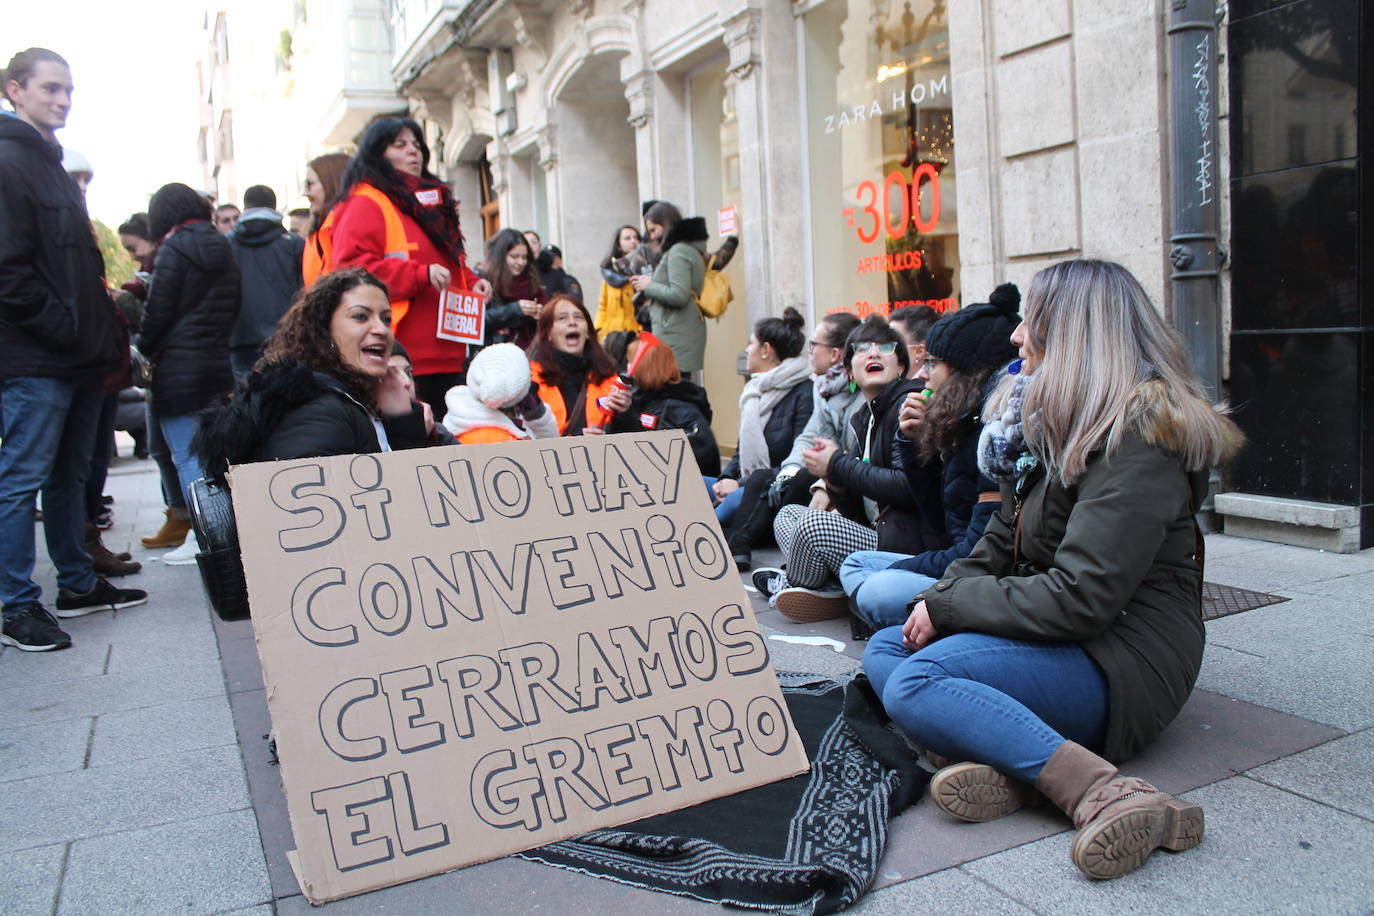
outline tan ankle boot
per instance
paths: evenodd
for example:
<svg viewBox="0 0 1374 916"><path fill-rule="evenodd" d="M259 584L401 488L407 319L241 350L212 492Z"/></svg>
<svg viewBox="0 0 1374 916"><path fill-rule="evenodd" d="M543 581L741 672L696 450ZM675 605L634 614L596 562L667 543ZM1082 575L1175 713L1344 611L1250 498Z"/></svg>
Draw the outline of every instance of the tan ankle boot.
<svg viewBox="0 0 1374 916"><path fill-rule="evenodd" d="M109 577L117 577L136 573L141 570L141 563L122 558L112 552L103 544L98 526L86 522L84 532L84 548L92 559L94 571L99 575Z"/></svg>
<svg viewBox="0 0 1374 916"><path fill-rule="evenodd" d="M170 548L180 546L185 540L191 528L191 522L189 516L182 510L167 508L163 525L155 535L142 537L141 542L145 548Z"/></svg>
<svg viewBox="0 0 1374 916"><path fill-rule="evenodd" d="M952 816L967 822L983 822L1000 818L1039 801L1039 796L1033 788L985 764L965 762L944 766L931 778L930 793L935 805ZM928 755L933 763L938 759L935 755Z"/></svg>
<svg viewBox="0 0 1374 916"><path fill-rule="evenodd" d="M1116 766L1073 742L1066 742L1054 753L1043 768L1035 786L1069 816L1079 830L1070 852L1073 863L1091 879L1112 879L1136 870L1156 848L1182 852L1200 843L1206 825L1201 807L1161 792L1145 780L1121 776Z"/></svg>

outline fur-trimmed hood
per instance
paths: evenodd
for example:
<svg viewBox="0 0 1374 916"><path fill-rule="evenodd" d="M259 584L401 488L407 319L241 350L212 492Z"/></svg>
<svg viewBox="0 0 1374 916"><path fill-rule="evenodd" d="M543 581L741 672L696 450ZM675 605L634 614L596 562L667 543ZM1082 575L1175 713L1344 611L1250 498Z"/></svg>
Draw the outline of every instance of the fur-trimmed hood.
<svg viewBox="0 0 1374 916"><path fill-rule="evenodd" d="M257 460L260 449L288 414L328 393L350 402L366 417L368 411L338 380L298 362L268 363L248 374L239 384L232 396L223 399L198 415L199 427L192 443L192 451L200 457L209 477L221 479L230 466Z"/></svg>
<svg viewBox="0 0 1374 916"><path fill-rule="evenodd" d="M1155 379L1137 385L1127 406L1125 431L1166 452L1180 456L1187 471L1199 471L1208 467L1225 465L1233 459L1244 443L1244 436L1234 422L1218 409L1198 398L1170 387L1163 380Z"/></svg>
<svg viewBox="0 0 1374 916"><path fill-rule="evenodd" d="M662 252L666 252L679 242L699 242L704 243L710 238L703 216L686 218L675 224L665 238L662 247Z"/></svg>

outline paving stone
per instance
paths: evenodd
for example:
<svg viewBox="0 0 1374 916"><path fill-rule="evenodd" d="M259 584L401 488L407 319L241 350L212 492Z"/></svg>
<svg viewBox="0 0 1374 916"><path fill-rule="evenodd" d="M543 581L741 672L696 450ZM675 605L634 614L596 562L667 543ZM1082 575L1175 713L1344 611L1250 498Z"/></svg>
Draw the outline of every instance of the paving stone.
<svg viewBox="0 0 1374 916"><path fill-rule="evenodd" d="M1308 595L1296 595L1288 602L1208 622L1209 644L1198 682L1200 687L1351 731L1374 725L1374 681L1369 660L1374 641L1368 622L1363 623L1365 605Z"/></svg>
<svg viewBox="0 0 1374 916"><path fill-rule="evenodd" d="M6 784L6 791L0 794L0 847L10 850L79 839L117 831L132 830L246 808L250 804L237 747L224 747L150 757L129 763L85 769L71 773L35 777Z"/></svg>
<svg viewBox="0 0 1374 916"><path fill-rule="evenodd" d="M219 916L274 916L276 911L271 903L251 907L229 911Z"/></svg>
<svg viewBox="0 0 1374 916"><path fill-rule="evenodd" d="M308 914L331 914L335 916L394 914L398 916L449 916L456 912L499 912L504 916L557 913L561 916L602 916L625 913L682 914L721 914L721 907L674 895L646 890L514 857L509 857L311 908L302 895L277 900L277 916L304 916Z"/></svg>
<svg viewBox="0 0 1374 916"><path fill-rule="evenodd" d="M1264 782L1370 820L1374 820L1374 730L1366 730L1250 770L1247 775Z"/></svg>
<svg viewBox="0 0 1374 916"><path fill-rule="evenodd" d="M221 694L225 690L218 660L200 660L177 667L80 678L64 683L35 686L22 686L0 689L0 729L80 717L98 716L113 711L159 705L171 698L184 699Z"/></svg>
<svg viewBox="0 0 1374 916"><path fill-rule="evenodd" d="M263 688L253 691L243 691L229 694L229 699L239 740L242 759L267 865L273 896L279 898L301 892L286 856L287 851L296 848L277 766L272 763L267 740L263 737L269 733L271 726Z"/></svg>
<svg viewBox="0 0 1374 916"><path fill-rule="evenodd" d="M81 769L85 763L93 722L88 718L72 718L55 723L0 730L0 784L35 776Z"/></svg>
<svg viewBox="0 0 1374 916"><path fill-rule="evenodd" d="M72 648L53 652L30 653L11 647L0 648L0 690L9 687L36 687L104 673L110 650L109 642L99 637L83 637L75 638ZM70 634L74 628L70 625L79 621L61 621L64 630Z"/></svg>
<svg viewBox="0 0 1374 916"><path fill-rule="evenodd" d="M0 874L3 878L3 897L0 907L7 916L46 916L52 912L62 875L62 863L67 850L64 843L19 851L0 853Z"/></svg>
<svg viewBox="0 0 1374 916"><path fill-rule="evenodd" d="M983 916L987 914L1003 914L1017 916L1034 912L997 890L958 869L949 869L921 878L882 888L868 893L846 912L855 916L909 916L914 913L938 913L942 916Z"/></svg>
<svg viewBox="0 0 1374 916"><path fill-rule="evenodd" d="M90 756L90 766L95 767L143 759L153 747L159 755L210 747L238 746L227 697L211 696L191 700L110 713L100 716L96 721Z"/></svg>
<svg viewBox="0 0 1374 916"><path fill-rule="evenodd" d="M212 913L265 903L271 896L252 811L244 810L78 841L72 845L62 886L59 913L137 912L141 914L201 912Z"/></svg>
<svg viewBox="0 0 1374 916"><path fill-rule="evenodd" d="M1157 851L1139 871L1108 882L1096 882L1081 875L1068 858L1072 834L1067 833L970 863L964 870L1039 912L1097 914L1106 912L1242 914L1287 912L1304 913L1364 913L1374 906L1374 870L1370 869L1369 849L1374 848L1374 824L1243 777L1235 777L1187 795L1204 807L1208 830L1201 846L1178 855Z"/></svg>
<svg viewBox="0 0 1374 916"><path fill-rule="evenodd" d="M225 642L221 637L220 649L226 681L227 690L231 693L248 690L262 690L264 686L260 660L255 639L233 639Z"/></svg>

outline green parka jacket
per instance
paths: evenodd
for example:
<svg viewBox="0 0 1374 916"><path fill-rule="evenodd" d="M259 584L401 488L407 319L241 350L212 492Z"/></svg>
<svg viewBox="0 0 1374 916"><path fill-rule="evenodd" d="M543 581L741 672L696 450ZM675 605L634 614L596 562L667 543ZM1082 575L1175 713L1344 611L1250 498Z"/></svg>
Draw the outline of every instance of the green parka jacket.
<svg viewBox="0 0 1374 916"><path fill-rule="evenodd" d="M1102 670L1110 690L1104 756L1118 762L1138 753L1175 717L1192 690L1201 662L1205 639L1201 613L1202 560L1193 515L1206 493L1206 471L1187 472L1179 458L1160 444L1178 440L1169 409L1148 411L1110 459L1094 455L1080 481L1067 487L1038 467L1002 490L1002 510L994 515L971 555L950 565L943 579L922 595L937 636L969 631L1028 641L1079 642ZM1020 526L1019 549L1015 532L1018 508Z"/></svg>
<svg viewBox="0 0 1374 916"><path fill-rule="evenodd" d="M696 298L702 291L705 274L704 252L708 235L703 218L693 217L677 222L664 241L664 253L650 283L642 292L649 300L652 331L672 351L681 371L685 374L703 369L706 337L705 321L696 303Z"/></svg>

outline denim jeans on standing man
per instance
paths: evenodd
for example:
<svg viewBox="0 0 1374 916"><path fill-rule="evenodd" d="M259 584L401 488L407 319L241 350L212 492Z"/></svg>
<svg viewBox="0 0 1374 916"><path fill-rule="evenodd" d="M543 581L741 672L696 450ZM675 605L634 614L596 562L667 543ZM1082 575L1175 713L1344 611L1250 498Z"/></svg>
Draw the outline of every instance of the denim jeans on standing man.
<svg viewBox="0 0 1374 916"><path fill-rule="evenodd" d="M956 633L933 641L914 654L904 645L901 626L883 629L870 639L862 663L889 716L918 746L954 761L972 761L986 764L1032 785L1049 758L1066 739L1100 753L1107 723L1108 689L1104 674L1079 643L1034 643L975 633Z"/></svg>
<svg viewBox="0 0 1374 916"><path fill-rule="evenodd" d="M914 571L890 568L894 562L910 558L909 554L875 550L853 552L842 563L839 576L844 591L854 599L853 605L858 615L876 629L903 624L908 616L907 607L913 597L935 584L936 579Z"/></svg>
<svg viewBox="0 0 1374 916"><path fill-rule="evenodd" d="M96 585L91 559L84 549L84 524L86 517L86 483L90 472L98 420L103 400L103 384L99 374L71 378L24 377L0 380L0 410L3 414L4 439L0 446L0 598L6 617L15 615L25 605L40 601L41 589L32 579L36 559L35 496L43 492L44 532L49 555L56 569L59 587L83 594Z"/></svg>

